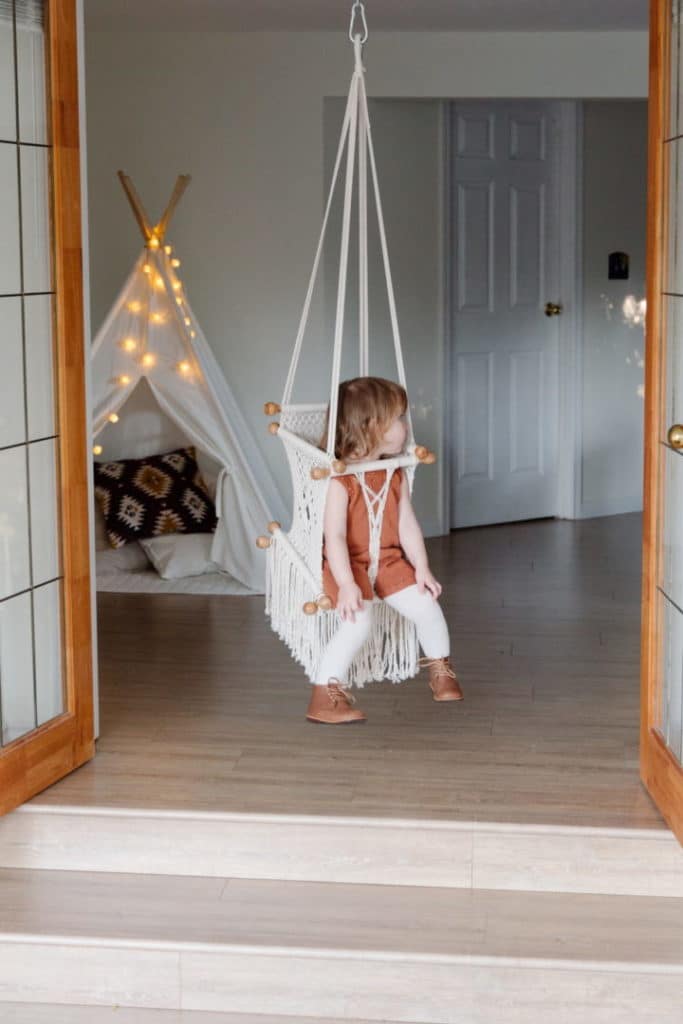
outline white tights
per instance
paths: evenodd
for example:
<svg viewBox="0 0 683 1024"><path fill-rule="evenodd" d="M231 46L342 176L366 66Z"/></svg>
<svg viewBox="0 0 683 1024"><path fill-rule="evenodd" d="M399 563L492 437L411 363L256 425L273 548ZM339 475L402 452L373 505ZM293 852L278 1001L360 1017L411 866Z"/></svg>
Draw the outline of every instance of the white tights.
<svg viewBox="0 0 683 1024"><path fill-rule="evenodd" d="M385 598L386 603L415 624L419 642L426 657L433 658L448 657L450 649L448 627L442 610L438 602L427 592L420 594L416 583ZM344 682L352 661L369 636L372 622L372 601L363 601L363 610L355 613L355 622L344 620L328 645L322 657L315 685L326 685L332 677Z"/></svg>

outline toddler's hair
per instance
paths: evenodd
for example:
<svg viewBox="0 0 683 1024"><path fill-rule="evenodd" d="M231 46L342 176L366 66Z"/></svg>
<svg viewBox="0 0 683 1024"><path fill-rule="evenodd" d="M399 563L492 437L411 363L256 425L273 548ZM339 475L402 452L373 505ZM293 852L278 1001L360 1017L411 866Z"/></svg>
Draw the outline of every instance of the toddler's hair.
<svg viewBox="0 0 683 1024"><path fill-rule="evenodd" d="M349 458L363 459L378 446L394 419L406 413L408 404L406 391L401 385L381 377L358 377L340 383L338 395L338 412L335 445L335 457L342 460ZM329 421L329 409L328 405L324 432L319 445L323 450L326 446Z"/></svg>

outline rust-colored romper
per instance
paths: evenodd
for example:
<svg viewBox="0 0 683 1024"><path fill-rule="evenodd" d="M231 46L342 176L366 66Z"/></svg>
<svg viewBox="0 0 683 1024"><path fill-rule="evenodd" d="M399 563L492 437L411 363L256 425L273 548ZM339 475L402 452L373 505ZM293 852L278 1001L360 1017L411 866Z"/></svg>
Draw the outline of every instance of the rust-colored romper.
<svg viewBox="0 0 683 1024"><path fill-rule="evenodd" d="M403 474L400 468L393 473L384 511L380 541L380 552L374 594L368 572L370 564L370 534L367 509L364 496L358 480L353 474L335 478L348 490L347 541L352 572L365 600L371 600L376 592L381 599L414 584L416 580L414 569L407 559L400 545L398 528L400 491ZM338 587L328 564L323 547L323 578L324 592L331 597L336 607ZM387 470L371 470L364 474L365 484L377 493L381 490L386 478Z"/></svg>

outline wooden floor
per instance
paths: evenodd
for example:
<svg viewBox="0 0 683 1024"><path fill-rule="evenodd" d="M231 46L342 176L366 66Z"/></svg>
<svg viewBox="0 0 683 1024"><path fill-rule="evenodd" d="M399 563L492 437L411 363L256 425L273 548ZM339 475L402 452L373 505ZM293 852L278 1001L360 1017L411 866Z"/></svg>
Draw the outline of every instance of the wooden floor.
<svg viewBox="0 0 683 1024"><path fill-rule="evenodd" d="M101 594L100 598L101 732L96 759L37 798L35 802L205 810L499 821L625 827L664 828L664 824L638 779L638 701L640 585L640 516L630 515L574 522L549 520L461 531L429 542L433 568L444 584L443 604L452 627L454 659L467 699L461 704L434 704L423 676L400 685L372 684L360 693L359 703L370 719L364 725L331 729L304 721L309 684L267 625L262 598Z"/></svg>

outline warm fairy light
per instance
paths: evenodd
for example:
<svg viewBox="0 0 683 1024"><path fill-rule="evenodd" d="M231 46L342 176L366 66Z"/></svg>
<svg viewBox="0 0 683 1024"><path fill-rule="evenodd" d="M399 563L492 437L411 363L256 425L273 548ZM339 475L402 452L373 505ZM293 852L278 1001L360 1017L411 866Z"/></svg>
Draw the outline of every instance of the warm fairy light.
<svg viewBox="0 0 683 1024"><path fill-rule="evenodd" d="M189 375L192 369L191 365L188 360L184 360L177 364L177 369L179 373L185 376Z"/></svg>
<svg viewBox="0 0 683 1024"><path fill-rule="evenodd" d="M151 367L155 365L156 361L156 357L152 352L148 352L143 355L141 362L143 366L147 367Z"/></svg>
<svg viewBox="0 0 683 1024"><path fill-rule="evenodd" d="M129 303L128 306L129 311L136 313L140 312L142 306L141 302L136 300Z"/></svg>
<svg viewBox="0 0 683 1024"><path fill-rule="evenodd" d="M190 336L191 338L195 338L196 334L197 333L193 330L191 331L190 332Z"/></svg>
<svg viewBox="0 0 683 1024"><path fill-rule="evenodd" d="M161 289L164 287L164 283L163 278L159 275L157 275L154 280L154 284L157 289Z"/></svg>
<svg viewBox="0 0 683 1024"><path fill-rule="evenodd" d="M148 245L150 249L158 249L160 245L160 239L155 235L153 235L149 238Z"/></svg>
<svg viewBox="0 0 683 1024"><path fill-rule="evenodd" d="M144 273L146 274L150 274L152 270L152 268L150 264L145 263L142 268Z"/></svg>
<svg viewBox="0 0 683 1024"><path fill-rule="evenodd" d="M97 455L101 455L103 450L102 446L98 444L99 445L94 445L92 450L94 455L99 456Z"/></svg>
<svg viewBox="0 0 683 1024"><path fill-rule="evenodd" d="M119 376L118 381L121 386L126 386L130 383L131 379L128 375L124 374L124 375Z"/></svg>
<svg viewBox="0 0 683 1024"><path fill-rule="evenodd" d="M130 337L124 339L121 343L121 347L127 352L131 352L135 351L137 347L137 343L135 339Z"/></svg>
<svg viewBox="0 0 683 1024"><path fill-rule="evenodd" d="M164 323L165 318L163 314L158 312L156 312L150 315L150 321L155 324L160 324Z"/></svg>
<svg viewBox="0 0 683 1024"><path fill-rule="evenodd" d="M183 301L182 297L178 296L177 298L176 296L176 302L180 307L181 305L182 307Z"/></svg>
<svg viewBox="0 0 683 1024"><path fill-rule="evenodd" d="M181 261L177 258L171 259L171 263L174 268L178 268L181 264Z"/></svg>
<svg viewBox="0 0 683 1024"><path fill-rule="evenodd" d="M182 285L181 281L178 280L173 283L173 289L177 291L181 289Z"/></svg>
<svg viewBox="0 0 683 1024"><path fill-rule="evenodd" d="M109 422L113 424L117 423L119 420L119 416L115 413L111 413L108 417Z"/></svg>
<svg viewBox="0 0 683 1024"><path fill-rule="evenodd" d="M190 326L191 322L191 320L189 317L185 317L184 320L184 322L186 326Z"/></svg>
<svg viewBox="0 0 683 1024"><path fill-rule="evenodd" d="M166 245L164 248L165 254L170 255L171 254L173 250L171 245Z"/></svg>

